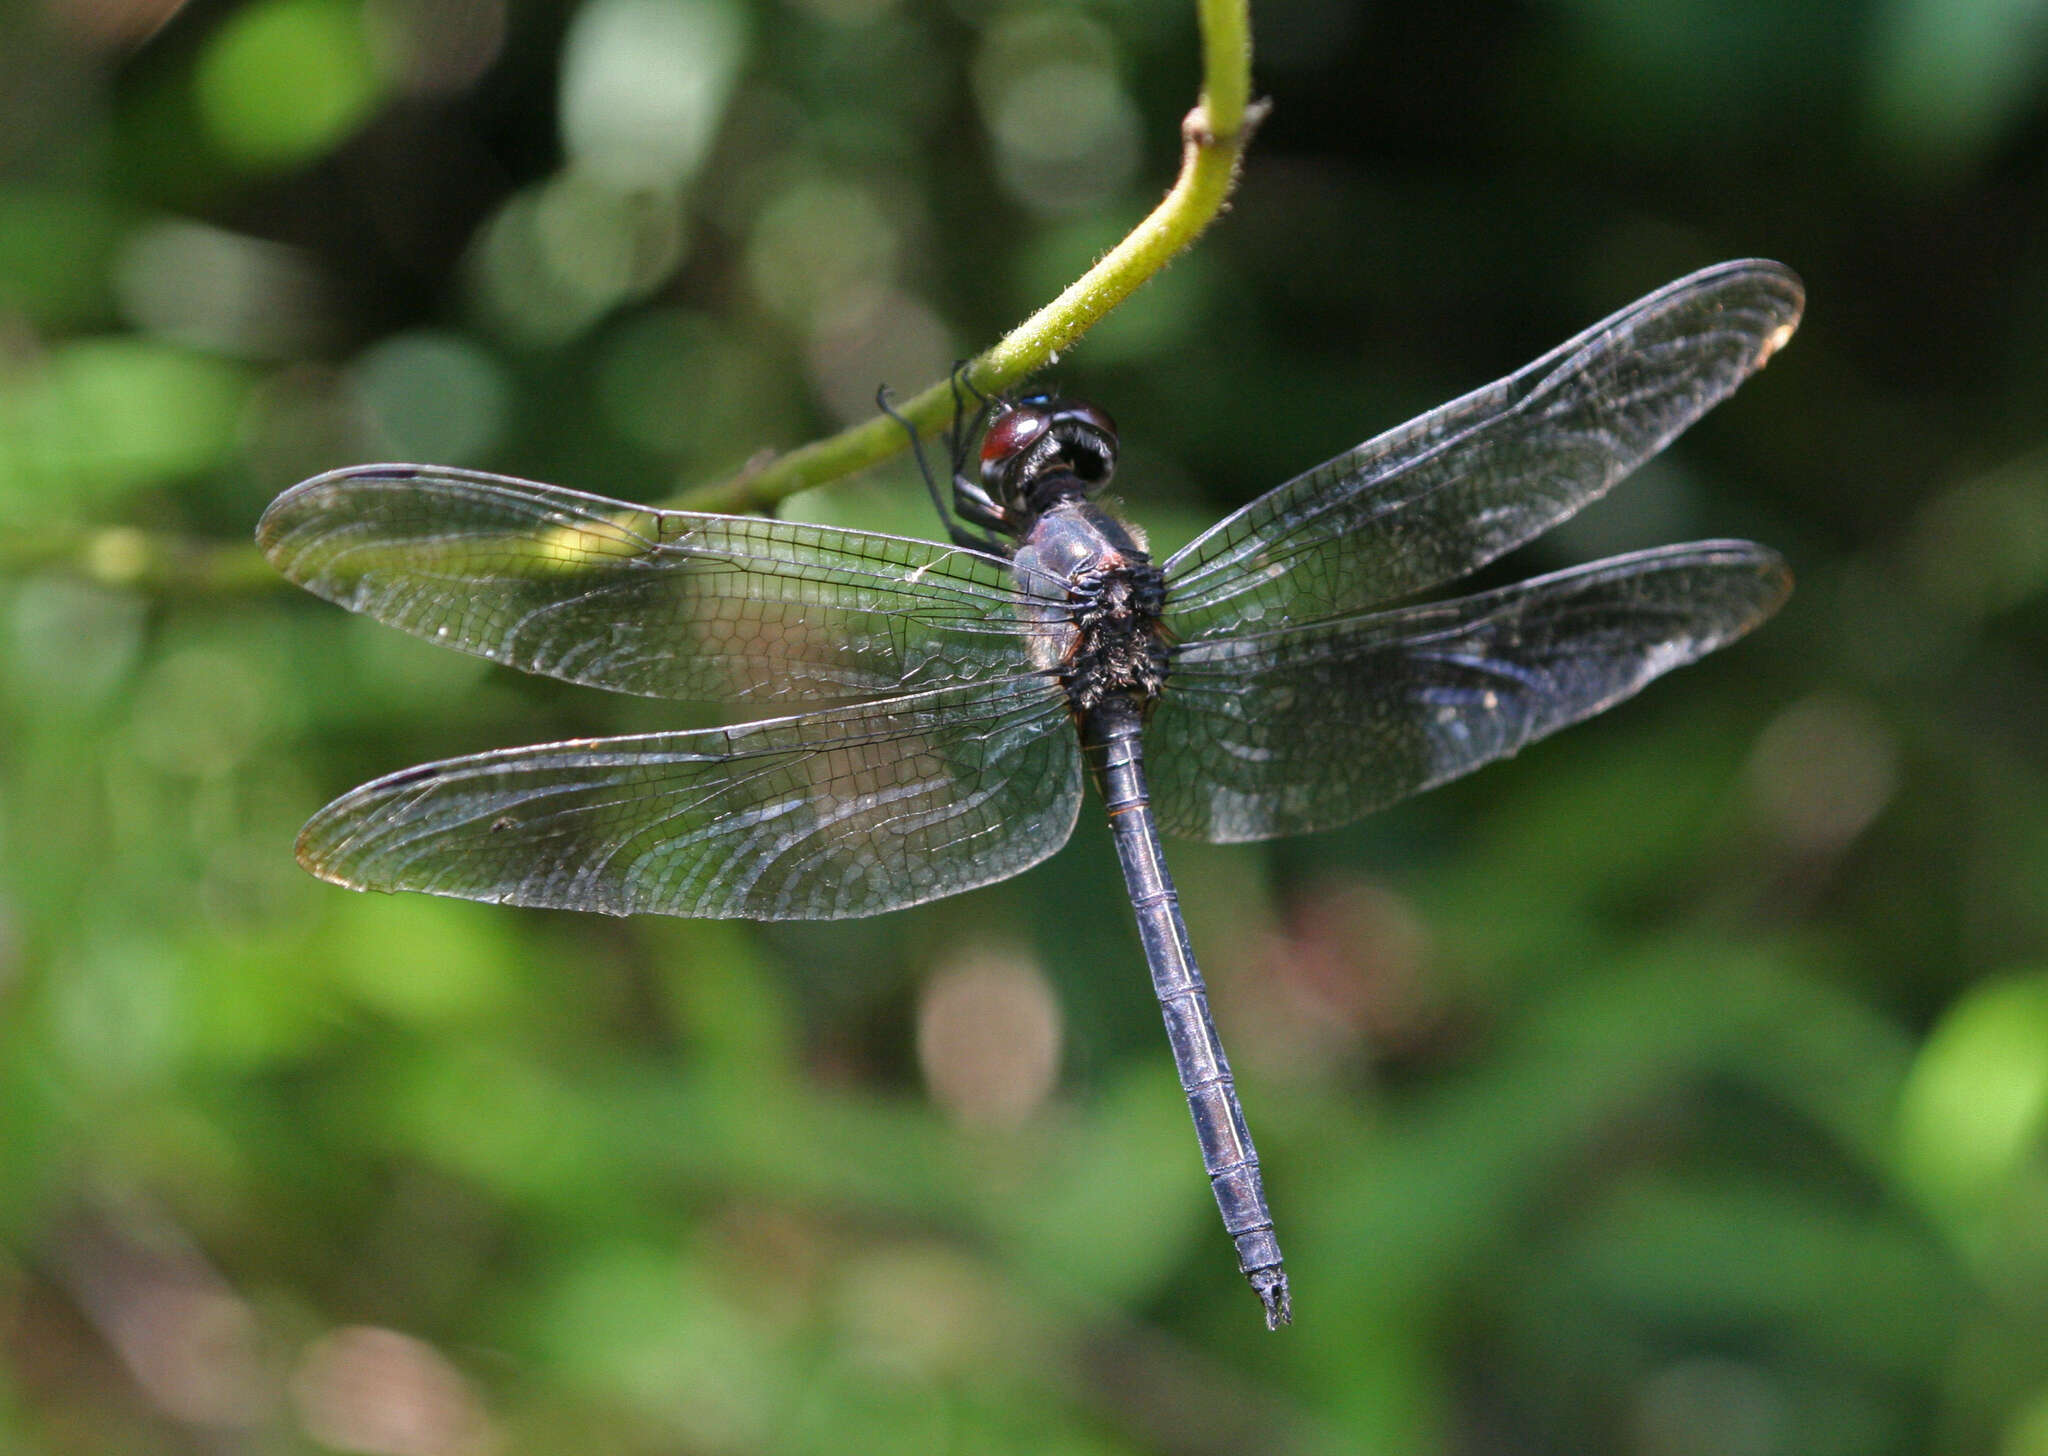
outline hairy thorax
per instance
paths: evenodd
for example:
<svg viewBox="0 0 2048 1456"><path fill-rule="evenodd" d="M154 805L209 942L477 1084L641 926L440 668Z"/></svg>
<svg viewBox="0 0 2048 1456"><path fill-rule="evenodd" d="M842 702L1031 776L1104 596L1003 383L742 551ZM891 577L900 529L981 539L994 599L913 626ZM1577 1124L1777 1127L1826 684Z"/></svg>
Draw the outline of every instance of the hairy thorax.
<svg viewBox="0 0 2048 1456"><path fill-rule="evenodd" d="M1076 712L1085 714L1115 696L1131 698L1147 709L1167 678L1168 652L1159 619L1164 605L1164 577L1128 528L1085 500L1058 503L1038 519L1015 555L1015 567L1021 587L1038 603L1034 656L1040 667L1057 673Z"/></svg>

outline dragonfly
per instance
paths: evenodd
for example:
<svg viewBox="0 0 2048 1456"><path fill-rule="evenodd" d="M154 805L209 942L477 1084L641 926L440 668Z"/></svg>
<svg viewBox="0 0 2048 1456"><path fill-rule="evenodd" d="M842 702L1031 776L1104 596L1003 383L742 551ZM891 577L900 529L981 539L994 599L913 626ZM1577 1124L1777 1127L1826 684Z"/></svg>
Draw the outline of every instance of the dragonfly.
<svg viewBox="0 0 2048 1456"><path fill-rule="evenodd" d="M1100 793L1208 1177L1239 1263L1273 1329L1291 1320L1292 1297L1254 1146L1169 873L1161 833L1225 844L1327 830L1513 753L1751 631L1787 599L1792 577L1779 553L1746 540L1712 540L1646 549L1466 596L1429 596L1597 500L1769 360L1797 327L1804 288L1782 264L1744 259L1703 269L1653 292L1509 376L1379 435L1249 502L1160 563L1100 500L1116 466L1117 429L1102 409L1049 395L986 402L956 448L945 542L774 519L659 509L472 470L398 463L342 468L287 489L263 514L257 540L281 573L322 598L414 635L532 673L649 698L786 705L796 711L726 727L517 746L415 766L355 788L315 813L296 843L302 865L336 885L584 911L781 920L873 916L1005 880L1048 858L1070 838L1091 780Z"/></svg>

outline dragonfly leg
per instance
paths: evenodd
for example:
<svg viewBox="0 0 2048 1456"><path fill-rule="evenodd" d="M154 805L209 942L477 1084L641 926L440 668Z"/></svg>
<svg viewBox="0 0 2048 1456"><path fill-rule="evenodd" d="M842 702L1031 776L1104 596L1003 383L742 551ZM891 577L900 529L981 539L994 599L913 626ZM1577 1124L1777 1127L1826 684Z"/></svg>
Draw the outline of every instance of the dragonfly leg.
<svg viewBox="0 0 2048 1456"><path fill-rule="evenodd" d="M918 429L893 406L887 387L883 385L876 394L877 408L906 432L914 458L936 511L950 539L956 544L979 550L1001 554L1003 546L989 533L971 531L960 523L948 509L924 450ZM957 444L949 445L949 453L958 449ZM957 418L953 430L958 431Z"/></svg>

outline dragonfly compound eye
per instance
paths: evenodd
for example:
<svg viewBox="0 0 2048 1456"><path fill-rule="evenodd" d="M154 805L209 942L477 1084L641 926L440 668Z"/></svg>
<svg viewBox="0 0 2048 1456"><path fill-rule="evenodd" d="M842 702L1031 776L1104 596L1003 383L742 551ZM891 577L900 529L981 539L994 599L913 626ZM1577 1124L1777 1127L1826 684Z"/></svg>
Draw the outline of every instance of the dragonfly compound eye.
<svg viewBox="0 0 2048 1456"><path fill-rule="evenodd" d="M1117 446L1116 426L1107 412L1090 404L1068 401L1055 414L1051 427L1066 447L1065 454L1075 474L1093 487L1106 483L1114 469Z"/></svg>
<svg viewBox="0 0 2048 1456"><path fill-rule="evenodd" d="M1013 465L1046 434L1054 418L1053 410L1036 401L1027 401L1010 407L991 424L984 439L981 454L981 472L984 484L993 491L1002 486Z"/></svg>
<svg viewBox="0 0 2048 1456"><path fill-rule="evenodd" d="M1015 403L989 427L982 449L982 480L989 490L1029 509L1043 509L1043 492L1034 489L1042 482L1070 476L1091 490L1106 483L1113 471L1117 446L1115 426L1108 414L1095 406L1069 400L1033 397Z"/></svg>

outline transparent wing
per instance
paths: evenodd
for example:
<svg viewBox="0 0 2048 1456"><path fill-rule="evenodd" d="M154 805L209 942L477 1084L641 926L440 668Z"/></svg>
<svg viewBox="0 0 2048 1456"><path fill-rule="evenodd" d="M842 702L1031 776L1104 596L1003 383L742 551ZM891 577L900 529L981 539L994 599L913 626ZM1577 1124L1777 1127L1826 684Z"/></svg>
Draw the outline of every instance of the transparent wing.
<svg viewBox="0 0 2048 1456"><path fill-rule="evenodd" d="M258 542L281 572L322 597L415 635L511 666L588 685L660 698L842 700L1006 677L1029 667L1007 562L957 546L775 520L656 510L512 478L426 466L373 464L318 476L280 495L258 525Z"/></svg>
<svg viewBox="0 0 2048 1456"><path fill-rule="evenodd" d="M627 914L648 912L719 918L830 919L882 913L1009 877L1050 855L1069 838L1082 794L1078 742L1056 683L1032 676L719 729L558 743L486 753L413 768L362 786L319 811L300 834L298 858L315 875L356 889L409 890L500 903Z"/></svg>
<svg viewBox="0 0 2048 1456"><path fill-rule="evenodd" d="M1776 262L1731 262L1690 275L1646 297L1506 379L1445 405L1286 483L1220 522L1168 560L1168 626L1183 642L1355 612L1458 578L1530 539L1599 497L1736 388L1784 343L1799 319L1804 293L1797 277Z"/></svg>
<svg viewBox="0 0 2048 1456"><path fill-rule="evenodd" d="M1790 592L1790 572L1776 552L1747 542L1705 542L1631 554L1465 598L1184 647L1145 737L1155 811L1169 833L1216 842L1238 842L1331 828L1471 770L1623 700L1658 676L1738 638L1770 616Z"/></svg>

